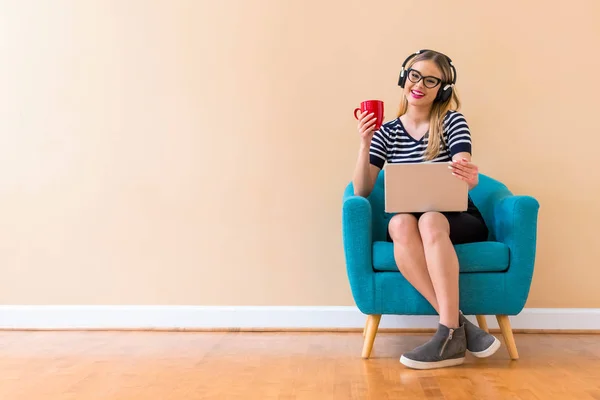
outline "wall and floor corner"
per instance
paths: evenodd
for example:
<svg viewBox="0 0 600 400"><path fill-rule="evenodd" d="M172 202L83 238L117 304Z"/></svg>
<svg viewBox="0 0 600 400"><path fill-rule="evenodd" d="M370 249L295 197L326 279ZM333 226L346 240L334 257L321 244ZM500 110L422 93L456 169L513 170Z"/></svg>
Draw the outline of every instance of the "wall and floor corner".
<svg viewBox="0 0 600 400"><path fill-rule="evenodd" d="M600 81L592 78L600 68L600 55L593 51L600 36L600 3L593 0L552 4L540 1L493 4L471 1L451 5L444 1L425 2L265 1L198 2L190 0L161 2L98 0L90 2L39 3L35 8L18 2L2 2L0 13L1 74L0 161L0 327L155 326L197 327L202 325L318 327L324 325L361 327L365 319L355 310L346 277L340 236L341 196L354 168L358 145L353 109L365 98L384 99L387 120L394 118L399 98L398 69L407 54L421 48L434 48L451 55L458 70L457 88L474 138L474 160L483 172L505 182L515 193L534 195L540 202L537 266L526 311L512 321L515 329L599 329L600 277L597 229L600 224L600 173L596 162L600 139L595 118ZM429 324L429 319L383 318L381 327Z"/></svg>
<svg viewBox="0 0 600 400"><path fill-rule="evenodd" d="M366 318L355 306L150 306L70 306L0 306L0 329L53 330L79 329L88 330L135 329L146 330L187 330L194 331L217 330L267 331L287 330L291 331L314 330L352 330L363 329ZM511 324L514 331L591 332L597 333L600 328L600 309L527 308L520 314L511 318ZM408 331L437 328L438 318L433 316L408 316L386 315L381 318L380 329ZM498 324L494 316L487 316L489 329L499 329ZM475 316L467 316L471 321L476 323Z"/></svg>

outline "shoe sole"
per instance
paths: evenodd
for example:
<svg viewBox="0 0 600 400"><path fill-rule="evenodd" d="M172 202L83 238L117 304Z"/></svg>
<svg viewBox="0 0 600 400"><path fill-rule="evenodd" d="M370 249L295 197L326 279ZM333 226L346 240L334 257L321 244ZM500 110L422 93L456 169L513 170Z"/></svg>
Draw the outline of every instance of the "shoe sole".
<svg viewBox="0 0 600 400"><path fill-rule="evenodd" d="M423 370L427 369L431 369L448 367L460 365L464 363L465 357L450 359L445 360L436 362L424 362L420 361L412 360L401 355L400 362L410 368Z"/></svg>
<svg viewBox="0 0 600 400"><path fill-rule="evenodd" d="M473 352L469 351L472 355L478 358L484 358L488 357L492 355L500 348L501 344L501 343L498 339L494 337L494 342L486 349L482 351L477 352Z"/></svg>

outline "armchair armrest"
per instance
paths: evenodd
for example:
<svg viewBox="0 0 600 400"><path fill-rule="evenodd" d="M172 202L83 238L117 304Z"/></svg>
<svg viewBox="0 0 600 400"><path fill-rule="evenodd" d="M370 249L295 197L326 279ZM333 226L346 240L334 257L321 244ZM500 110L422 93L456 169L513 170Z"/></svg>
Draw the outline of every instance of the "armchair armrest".
<svg viewBox="0 0 600 400"><path fill-rule="evenodd" d="M508 195L498 200L494 210L494 233L497 240L508 245L510 252L510 263L505 282L509 292L515 294L506 300L515 315L519 313L525 305L529 292L533 275L536 251L537 229L539 202L531 196Z"/></svg>
<svg viewBox="0 0 600 400"><path fill-rule="evenodd" d="M358 308L365 314L369 314L375 303L375 292L374 273L372 263L372 211L370 203L366 198L354 195L346 191L343 199L342 212L342 232L343 246L347 273L352 294Z"/></svg>

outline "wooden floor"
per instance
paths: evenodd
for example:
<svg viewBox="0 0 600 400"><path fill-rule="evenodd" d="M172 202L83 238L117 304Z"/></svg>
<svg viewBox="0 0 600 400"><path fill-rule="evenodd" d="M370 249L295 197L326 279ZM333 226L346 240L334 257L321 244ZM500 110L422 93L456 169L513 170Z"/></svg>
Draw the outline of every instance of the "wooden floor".
<svg viewBox="0 0 600 400"><path fill-rule="evenodd" d="M520 355L519 361L511 361L504 346L491 358L480 361L469 355L464 366L430 371L418 371L407 369L398 361L401 354L424 342L430 334L378 333L370 360L363 360L360 356L363 339L361 333L215 333L161 332L0 332L0 400L125 399L129 400L242 399L484 399L600 400L600 335L524 334L515 335Z"/></svg>

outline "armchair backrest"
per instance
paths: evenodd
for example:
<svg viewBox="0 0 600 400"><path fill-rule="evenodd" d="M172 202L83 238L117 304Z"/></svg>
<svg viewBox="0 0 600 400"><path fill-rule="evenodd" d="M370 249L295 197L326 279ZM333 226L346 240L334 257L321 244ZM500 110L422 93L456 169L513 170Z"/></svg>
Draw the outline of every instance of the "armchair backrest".
<svg viewBox="0 0 600 400"><path fill-rule="evenodd" d="M494 204L501 198L512 194L504 184L484 174L479 174L479 183L470 193L471 198L482 214L485 221L489 229L489 240L495 240L494 235L495 228L494 209ZM390 220L394 214L386 213L384 209L385 204L384 189L384 179L385 169L380 171L373 189L368 198L372 209L373 241L385 241L387 236L387 228Z"/></svg>

